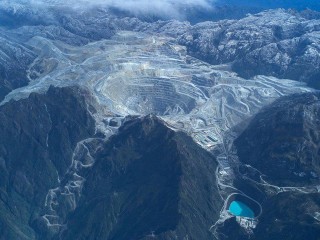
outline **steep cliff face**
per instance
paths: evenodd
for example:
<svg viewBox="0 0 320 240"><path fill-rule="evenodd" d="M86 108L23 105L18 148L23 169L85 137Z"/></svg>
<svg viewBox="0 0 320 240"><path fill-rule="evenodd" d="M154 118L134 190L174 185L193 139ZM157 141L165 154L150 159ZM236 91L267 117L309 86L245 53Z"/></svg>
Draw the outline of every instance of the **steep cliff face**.
<svg viewBox="0 0 320 240"><path fill-rule="evenodd" d="M79 203L79 207L68 218L68 229L63 233L64 239L148 239L152 236L156 239L171 239L175 238L204 239L212 238L209 228L217 220L222 203L217 190L214 172L217 164L212 156L194 143L191 138L184 134L170 130L160 120L153 116L148 116L144 118L129 121L120 129L118 134L105 143L102 150L98 153L96 164L87 176L82 198Z"/></svg>
<svg viewBox="0 0 320 240"><path fill-rule="evenodd" d="M16 102L12 101L0 107L0 210L0 239L35 239L37 234L32 227L35 220L44 204L47 191L57 185L59 176L63 176L70 165L73 151L77 142L92 135L94 131L94 122L91 116L87 111L87 106L83 98L77 89L66 89L50 88L46 94L31 94L29 98Z"/></svg>
<svg viewBox="0 0 320 240"><path fill-rule="evenodd" d="M261 111L252 121L249 126L235 142L240 159L244 163L249 164L256 168L266 175L266 179L282 186L287 186L315 184L319 181L320 171L320 163L319 159L320 145L319 135L320 125L319 119L320 109L319 93L311 93L309 94L295 95L283 98Z"/></svg>

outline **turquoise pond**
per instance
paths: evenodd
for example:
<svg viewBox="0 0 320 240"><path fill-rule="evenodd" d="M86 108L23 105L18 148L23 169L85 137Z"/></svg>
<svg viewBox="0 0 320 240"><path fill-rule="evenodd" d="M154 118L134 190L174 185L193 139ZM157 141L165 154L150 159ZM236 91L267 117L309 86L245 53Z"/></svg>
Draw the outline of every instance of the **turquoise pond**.
<svg viewBox="0 0 320 240"><path fill-rule="evenodd" d="M245 204L239 201L232 201L229 207L229 212L236 216L248 217L249 218L254 218L254 212Z"/></svg>

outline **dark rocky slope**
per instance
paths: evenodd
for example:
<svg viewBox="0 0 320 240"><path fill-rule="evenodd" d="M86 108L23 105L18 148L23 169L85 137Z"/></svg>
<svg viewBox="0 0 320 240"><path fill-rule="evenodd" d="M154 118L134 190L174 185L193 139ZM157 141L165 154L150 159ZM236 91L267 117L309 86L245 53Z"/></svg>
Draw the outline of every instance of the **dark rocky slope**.
<svg viewBox="0 0 320 240"><path fill-rule="evenodd" d="M262 240L266 239L297 240L310 239L315 240L319 239L320 233L319 217L320 213L320 194L316 191L316 187L319 183L319 150L320 146L319 135L320 93L306 93L283 97L264 109L254 117L244 132L236 139L235 144L241 162L250 165L259 171L255 171L250 167L244 165L239 168L240 173L234 183L237 188L256 200L261 204L262 210L257 227L249 235L232 219L227 220L219 230L221 239L257 239ZM269 183L281 186L293 186L310 187L310 191L291 188L281 192L275 190L275 188L261 183L260 176Z"/></svg>
<svg viewBox="0 0 320 240"><path fill-rule="evenodd" d="M17 101L12 101L0 107L0 205L0 239L35 239L37 234L32 227L35 220L44 204L48 189L55 187L58 183L58 175L63 176L71 162L71 157L77 142L92 135L94 131L94 121L87 111L87 106L83 98L77 89L66 89L50 88L46 94L31 94L28 99Z"/></svg>
<svg viewBox="0 0 320 240"><path fill-rule="evenodd" d="M302 240L306 239L311 240L318 240L320 235L320 227L319 220L315 219L316 213L320 211L320 193L309 194L305 194L290 192L283 192L271 198L262 205L264 210L259 220L260 221L255 231L256 239L263 240L271 239L292 240Z"/></svg>
<svg viewBox="0 0 320 240"><path fill-rule="evenodd" d="M67 218L68 230L62 232L62 239L148 239L152 233L159 239L168 239L188 237L192 239L208 239L213 238L209 228L217 220L222 203L216 186L215 171L217 164L213 156L202 149L185 134L170 130L156 117L151 116L140 119L128 120L118 134L106 142L92 147L100 149L94 156L96 163L92 169L84 169L82 174L86 179L82 196L74 212L71 212ZM47 191L59 185L58 175L62 180L71 163L72 155L77 142L94 135L94 121L88 111L83 96L84 92L74 88L50 88L46 94L31 94L28 99L9 102L0 108L0 171L0 239L59 239L59 236L47 231L41 218Z"/></svg>
<svg viewBox="0 0 320 240"><path fill-rule="evenodd" d="M32 51L18 41L9 40L7 36L0 31L0 101L2 101L6 94L7 94L14 89L20 87L27 85L28 81L27 76L27 71L28 65L32 63L36 56Z"/></svg>
<svg viewBox="0 0 320 240"><path fill-rule="evenodd" d="M172 131L154 116L149 116L142 119L138 119L127 122L120 130L119 134L111 138L103 147L92 170L87 175L82 198L79 203L79 207L69 216L68 229L63 235L63 239L148 239L154 233L153 239L209 239L213 237L209 230L210 226L217 220L222 203L216 187L215 171L217 164L213 156L208 153L193 142L191 138L183 133Z"/></svg>
<svg viewBox="0 0 320 240"><path fill-rule="evenodd" d="M251 165L266 175L265 179L281 186L292 186L299 185L303 186L318 183L320 174L320 163L319 159L320 149L320 106L319 93L309 93L307 94L295 95L282 98L260 112L252 121L248 127L235 142L241 162Z"/></svg>

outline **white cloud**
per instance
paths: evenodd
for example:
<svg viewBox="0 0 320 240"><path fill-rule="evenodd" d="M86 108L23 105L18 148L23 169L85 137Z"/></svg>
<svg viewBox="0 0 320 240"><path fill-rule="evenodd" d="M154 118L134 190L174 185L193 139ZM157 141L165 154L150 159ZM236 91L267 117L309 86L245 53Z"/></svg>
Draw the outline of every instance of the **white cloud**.
<svg viewBox="0 0 320 240"><path fill-rule="evenodd" d="M43 5L51 6L54 5L63 5L68 7L77 8L85 8L95 6L114 7L122 10L129 11L135 14L152 14L156 15L180 17L183 9L188 8L192 8L196 7L201 8L211 8L213 0L7 0L3 2L24 4Z"/></svg>

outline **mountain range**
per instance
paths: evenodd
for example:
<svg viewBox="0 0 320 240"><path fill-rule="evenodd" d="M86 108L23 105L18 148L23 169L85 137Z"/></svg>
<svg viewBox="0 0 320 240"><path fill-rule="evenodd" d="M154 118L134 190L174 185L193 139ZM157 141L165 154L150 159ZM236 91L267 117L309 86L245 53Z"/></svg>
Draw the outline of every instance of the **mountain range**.
<svg viewBox="0 0 320 240"><path fill-rule="evenodd" d="M185 9L188 17L185 21L145 15L139 16L118 9L102 7L74 8L52 4L29 5L18 1L0 3L0 239L106 239L110 240L229 239L299 239L318 240L320 235L320 161L319 119L320 109L319 81L320 57L320 22L317 1L297 1L270 1L252 2L218 1L213 11L224 10L212 18L201 12ZM240 202L250 209L254 218L235 214L230 208L232 202ZM228 11L233 8L237 9L234 15Z"/></svg>

